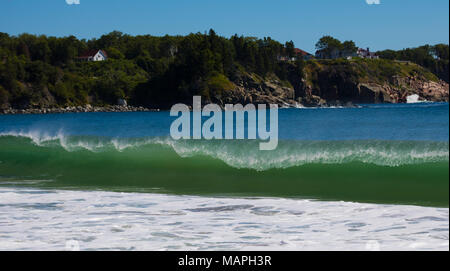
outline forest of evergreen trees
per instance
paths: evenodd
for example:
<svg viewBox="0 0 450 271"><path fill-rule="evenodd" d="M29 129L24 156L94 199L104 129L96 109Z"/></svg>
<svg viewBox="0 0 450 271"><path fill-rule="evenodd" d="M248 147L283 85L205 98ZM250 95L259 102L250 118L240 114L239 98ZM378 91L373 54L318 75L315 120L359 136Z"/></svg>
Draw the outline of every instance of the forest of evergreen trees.
<svg viewBox="0 0 450 271"><path fill-rule="evenodd" d="M72 36L60 38L25 34L16 37L0 32L0 105L7 102L16 107L28 106L38 102L47 90L55 97L59 105L73 105L89 103L98 104L115 104L118 98L126 98L135 104L151 106L180 101L199 93L206 97L213 96L214 92L221 91L230 85L229 79L240 71L253 72L263 77L268 73L284 75L284 65L277 60L277 56L284 55L294 56L294 45L291 41L283 44L269 38L260 39L235 35L228 39L217 35L212 29L208 33L198 33L185 36L131 36L115 31L96 39L88 40L80 40ZM108 53L108 60L101 62L77 62L76 58L86 50L103 49Z"/></svg>

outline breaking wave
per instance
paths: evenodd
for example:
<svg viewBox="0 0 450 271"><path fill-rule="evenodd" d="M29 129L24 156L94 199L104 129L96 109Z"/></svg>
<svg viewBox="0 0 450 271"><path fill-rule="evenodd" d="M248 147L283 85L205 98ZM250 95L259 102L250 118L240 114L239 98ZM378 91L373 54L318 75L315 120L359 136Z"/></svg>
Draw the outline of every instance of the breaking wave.
<svg viewBox="0 0 450 271"><path fill-rule="evenodd" d="M0 134L0 185L14 185L66 189L77 189L208 195L267 196L382 203L411 204L430 206L448 206L449 192L449 142L364 140L356 141L310 141L290 140L280 141L277 149L273 151L259 151L259 141L254 140L210 141L201 140L175 141L168 138L112 138L93 136L68 136L61 132L51 135L40 132L10 132Z"/></svg>
<svg viewBox="0 0 450 271"><path fill-rule="evenodd" d="M310 164L340 164L354 162L359 162L377 165L394 167L398 166L425 163L440 162L449 162L449 142L421 141L394 141L372 140L342 141L308 141L288 140L279 142L278 148L273 151L260 151L258 147L259 141L253 140L185 140L175 141L169 138L111 138L92 136L67 136L60 132L54 135L37 132L9 132L0 134L0 146L18 144L22 146L39 147L43 150L62 149L68 152L88 151L96 153L145 151L146 147L157 146L170 148L181 157L206 156L220 160L235 168L247 168L262 171L275 168L286 168ZM155 155L155 152L148 152L147 156Z"/></svg>

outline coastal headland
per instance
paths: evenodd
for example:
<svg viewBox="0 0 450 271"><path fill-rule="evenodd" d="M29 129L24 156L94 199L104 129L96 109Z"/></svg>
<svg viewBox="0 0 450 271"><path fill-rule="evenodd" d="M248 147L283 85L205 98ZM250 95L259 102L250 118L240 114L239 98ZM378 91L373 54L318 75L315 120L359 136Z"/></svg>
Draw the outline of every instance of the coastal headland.
<svg viewBox="0 0 450 271"><path fill-rule="evenodd" d="M338 44L338 49L325 42L332 37L324 37L318 42L316 56L294 47L292 42L280 43L268 37L263 39L235 35L230 38L220 37L211 29L208 33L198 33L185 36L131 36L116 31L88 41L78 39L72 36L61 38L23 34L15 37L0 32L0 114L15 114L87 112L121 112L166 110L176 103L191 104L193 96L201 96L204 103L215 103L222 107L226 104L277 104L281 107L308 107L351 106L362 103L406 103L413 94L420 101L444 102L449 100L448 67L448 45L425 46L409 49L408 53L388 50L370 54L368 58L351 52L358 49L351 40ZM342 50L340 57L324 54L328 51Z"/></svg>

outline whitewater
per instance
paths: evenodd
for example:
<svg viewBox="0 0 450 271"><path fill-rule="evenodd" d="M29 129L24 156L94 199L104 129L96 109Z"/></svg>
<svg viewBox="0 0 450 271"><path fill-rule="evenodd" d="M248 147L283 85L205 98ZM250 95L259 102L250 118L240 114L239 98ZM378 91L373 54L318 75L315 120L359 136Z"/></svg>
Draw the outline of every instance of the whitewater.
<svg viewBox="0 0 450 271"><path fill-rule="evenodd" d="M0 250L180 250L184 251L205 250L364 250L372 251L401 250L449 250L449 208L429 208L413 206L382 205L341 202L323 202L274 198L233 198L162 195L156 194L46 190L7 188L0 188Z"/></svg>

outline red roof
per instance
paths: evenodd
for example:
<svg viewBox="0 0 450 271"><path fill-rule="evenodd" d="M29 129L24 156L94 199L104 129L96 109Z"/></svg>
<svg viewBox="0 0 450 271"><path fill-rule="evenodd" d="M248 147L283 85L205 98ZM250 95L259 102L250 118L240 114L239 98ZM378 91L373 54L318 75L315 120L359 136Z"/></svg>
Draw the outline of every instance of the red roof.
<svg viewBox="0 0 450 271"><path fill-rule="evenodd" d="M312 55L308 53L307 52L297 48L295 48L294 51L296 54L299 54L303 56Z"/></svg>

